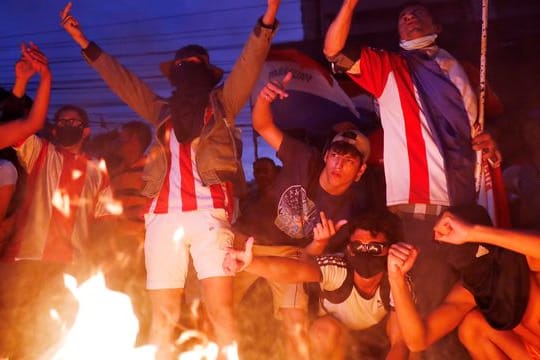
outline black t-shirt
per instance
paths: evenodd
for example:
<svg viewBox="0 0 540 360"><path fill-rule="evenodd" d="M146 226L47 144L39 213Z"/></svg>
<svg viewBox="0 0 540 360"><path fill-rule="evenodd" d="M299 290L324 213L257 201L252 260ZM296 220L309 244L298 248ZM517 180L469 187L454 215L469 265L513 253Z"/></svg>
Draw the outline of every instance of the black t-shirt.
<svg viewBox="0 0 540 360"><path fill-rule="evenodd" d="M284 165L267 194L251 204L247 205L245 210L236 224L237 228L248 235L255 237L256 244L265 245L290 245L303 247L310 243L313 237L313 229L320 220L320 211L324 211L327 217L335 222L344 219L350 219L352 215L366 209L365 193L361 184L354 184L343 194L336 196L327 193L319 184L319 177L324 165L323 158L319 151L289 136L285 135L277 155ZM329 244L328 251L333 250L340 244Z"/></svg>

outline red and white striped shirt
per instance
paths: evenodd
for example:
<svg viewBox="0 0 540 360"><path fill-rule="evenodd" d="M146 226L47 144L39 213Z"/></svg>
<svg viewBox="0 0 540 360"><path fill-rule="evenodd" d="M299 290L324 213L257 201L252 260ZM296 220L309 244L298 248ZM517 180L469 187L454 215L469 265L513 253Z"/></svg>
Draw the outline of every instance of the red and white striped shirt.
<svg viewBox="0 0 540 360"><path fill-rule="evenodd" d="M27 192L23 203L17 214L17 230L13 242L9 244L3 260L10 261L26 259L67 263L72 262L82 252L89 235L89 223L92 218L110 214L107 208L113 199L106 171L100 169L97 161L88 159L83 155L76 156L68 152L60 150L47 141L36 136L32 135L16 148L20 162L29 174L27 182Z"/></svg>
<svg viewBox="0 0 540 360"><path fill-rule="evenodd" d="M387 194L387 205L422 203L420 204L449 205L449 201L443 157L435 142L422 108L406 60L398 54L369 48L363 48L360 56L359 67L360 74L355 74L356 65L348 72L353 80L376 97L379 103L381 120L384 131L384 160ZM446 51L440 49L435 59L441 68L462 94L471 123L476 117L476 97L462 68Z"/></svg>
<svg viewBox="0 0 540 360"><path fill-rule="evenodd" d="M226 183L204 186L196 168L195 155L199 139L197 138L189 144L181 144L177 140L173 130L170 127L166 132L164 144L169 148L168 168L163 185L157 197L152 200L148 212L157 214L162 213L184 212L188 211L212 209L225 209L230 216L233 210L232 195L232 184L228 182Z"/></svg>

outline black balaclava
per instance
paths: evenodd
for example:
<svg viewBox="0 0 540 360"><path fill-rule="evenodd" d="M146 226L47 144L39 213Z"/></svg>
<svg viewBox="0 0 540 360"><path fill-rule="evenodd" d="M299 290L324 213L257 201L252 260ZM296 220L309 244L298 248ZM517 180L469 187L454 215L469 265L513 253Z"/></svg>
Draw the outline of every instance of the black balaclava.
<svg viewBox="0 0 540 360"><path fill-rule="evenodd" d="M204 62L198 63L186 61L171 68L170 80L172 84L176 89L169 100L171 111L171 116L172 124L176 138L181 143L189 143L195 138L200 135L204 120L204 113L209 101L209 95L215 84L215 76Z"/></svg>

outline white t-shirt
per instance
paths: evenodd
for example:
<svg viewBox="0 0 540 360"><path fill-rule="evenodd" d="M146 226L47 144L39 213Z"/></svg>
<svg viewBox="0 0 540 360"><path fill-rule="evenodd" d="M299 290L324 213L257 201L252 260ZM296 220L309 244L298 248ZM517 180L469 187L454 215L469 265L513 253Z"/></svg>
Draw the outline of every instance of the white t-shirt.
<svg viewBox="0 0 540 360"><path fill-rule="evenodd" d="M17 181L18 177L18 175L17 170L13 164L13 163L8 160L4 159L0 159L0 186L15 185Z"/></svg>

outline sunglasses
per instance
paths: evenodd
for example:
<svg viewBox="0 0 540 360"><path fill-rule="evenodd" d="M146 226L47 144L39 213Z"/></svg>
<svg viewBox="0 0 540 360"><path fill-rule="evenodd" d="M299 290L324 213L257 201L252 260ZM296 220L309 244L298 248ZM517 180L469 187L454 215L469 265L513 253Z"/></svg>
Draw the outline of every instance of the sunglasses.
<svg viewBox="0 0 540 360"><path fill-rule="evenodd" d="M376 242L363 243L356 241L349 243L349 247L353 253L358 254L383 255L385 251L388 247L388 245L384 243Z"/></svg>

